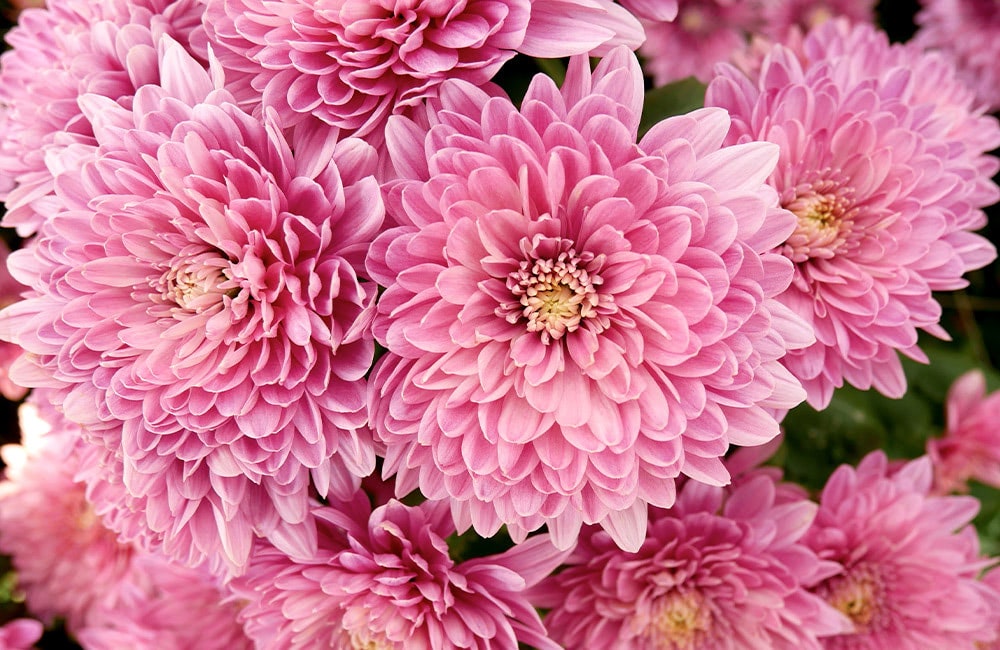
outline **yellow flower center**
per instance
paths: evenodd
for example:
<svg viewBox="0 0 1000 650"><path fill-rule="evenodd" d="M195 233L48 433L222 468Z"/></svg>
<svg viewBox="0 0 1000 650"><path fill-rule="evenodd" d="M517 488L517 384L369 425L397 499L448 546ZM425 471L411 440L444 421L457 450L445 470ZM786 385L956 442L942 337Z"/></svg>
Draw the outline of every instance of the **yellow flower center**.
<svg viewBox="0 0 1000 650"><path fill-rule="evenodd" d="M783 252L794 262L799 263L814 258L828 259L834 257L844 246L851 232L856 212L851 188L839 187L831 183L805 184L798 188L791 199L782 205L797 217L796 229L783 246Z"/></svg>
<svg viewBox="0 0 1000 650"><path fill-rule="evenodd" d="M825 590L825 598L831 605L851 619L859 633L866 629L878 618L882 608L882 584L877 574L862 567L853 569L850 573L831 580Z"/></svg>
<svg viewBox="0 0 1000 650"><path fill-rule="evenodd" d="M603 282L599 275L592 275L587 269L587 264L593 259L593 255L578 255L567 240L561 240L556 254L535 257L521 262L519 268L508 276L506 284L516 300L502 305L496 312L512 323L524 318L526 330L539 333L542 343L547 345L578 329L583 320L594 317L601 299L596 288Z"/></svg>
<svg viewBox="0 0 1000 650"><path fill-rule="evenodd" d="M696 591L679 592L673 591L663 597L654 605L653 620L648 631L654 646L660 650L683 650L697 647L703 635L711 628L711 613L705 605L703 597Z"/></svg>

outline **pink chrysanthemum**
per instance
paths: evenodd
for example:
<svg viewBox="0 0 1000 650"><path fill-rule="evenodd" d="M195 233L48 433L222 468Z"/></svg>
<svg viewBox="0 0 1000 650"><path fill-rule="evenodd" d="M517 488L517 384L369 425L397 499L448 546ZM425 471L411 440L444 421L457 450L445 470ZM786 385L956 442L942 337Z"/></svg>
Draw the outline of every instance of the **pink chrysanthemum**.
<svg viewBox="0 0 1000 650"><path fill-rule="evenodd" d="M898 398L906 389L898 351L921 362L927 359L917 345L918 329L946 339L947 333L938 325L941 309L931 292L965 287L964 272L987 265L997 253L987 240L970 232L986 224L981 207L995 202L1000 194L990 178L998 167L997 160L982 153L1000 144L998 121L972 109L970 91L948 78L948 66L938 57L923 54L913 48L889 44L885 36L866 24L852 28L844 21L830 21L808 35L798 53L776 45L753 80L730 66L724 66L708 88L706 104L725 108L734 116L728 143L765 140L781 145L780 162L768 182L778 190L783 206L799 219L794 234L775 250L796 263L795 280L780 300L812 323L818 339L813 346L791 352L783 361L808 390L810 403L821 409L844 381Z"/></svg>
<svg viewBox="0 0 1000 650"><path fill-rule="evenodd" d="M261 121L239 110L221 87L221 70L206 71L174 42L164 38L158 55L162 86L144 86L136 92L132 111L98 95L85 95L80 102L98 143L89 160L59 175L55 190L66 207L47 221L30 249L10 256L15 276L33 288L33 295L2 312L4 335L27 350L12 372L26 383L54 386L67 417L82 424L124 462L123 479L132 496L145 498L147 526L169 539L183 534L195 546L193 556L177 548L173 554L186 562L208 556L238 570L246 560L254 534L277 535L287 550L309 552L316 540L307 522L310 478L320 494L349 495L375 466L374 446L366 426L365 380L375 349L367 327L376 291L355 274L383 216L374 149L358 139L286 142L270 113Z"/></svg>
<svg viewBox="0 0 1000 650"><path fill-rule="evenodd" d="M807 589L840 570L837 564L822 561L800 541L815 515L816 505L803 499L781 503L773 478L759 474L731 490L687 481L671 510L651 509L648 536L636 555L621 551L606 533L594 527L586 528L565 569L544 581L530 593L534 605L551 609L545 620L552 636L569 650L600 648L604 650L820 650L819 637L842 632L848 627L844 618Z"/></svg>
<svg viewBox="0 0 1000 650"><path fill-rule="evenodd" d="M429 502L414 508L393 500L373 510L366 495L360 492L351 501L314 508L313 515L319 528L319 552L312 558L293 560L266 543L257 544L247 573L229 583L236 598L247 603L240 615L247 633L259 647L280 650L326 648L377 648L381 650L452 650L457 648L515 650L520 642L541 650L557 650L523 592L553 570L564 556L541 535L502 554L456 562L450 558L446 538L455 532L446 504Z"/></svg>
<svg viewBox="0 0 1000 650"><path fill-rule="evenodd" d="M30 650L41 637L44 631L44 627L40 621L22 618L9 621L0 627L0 650Z"/></svg>
<svg viewBox="0 0 1000 650"><path fill-rule="evenodd" d="M94 144L92 126L82 113L76 99L89 92L98 93L129 107L136 87L159 81L155 49L156 40L165 33L183 43L199 38L202 5L196 0L52 0L46 9L31 9L19 15L18 24L5 36L12 49L0 56L0 196L7 209L2 225L16 227L23 237L34 233L45 218L59 206L53 191L53 171L46 166L46 158L54 151L73 150L76 144Z"/></svg>
<svg viewBox="0 0 1000 650"><path fill-rule="evenodd" d="M744 46L747 32L755 30L758 18L754 3L738 0L679 0L677 16L671 21L660 19L645 19L641 21L646 32L646 40L639 50L645 60L645 69L658 86L693 75L704 83L709 80L716 63L728 60Z"/></svg>
<svg viewBox="0 0 1000 650"><path fill-rule="evenodd" d="M5 480L0 483L0 551L11 556L29 610L45 622L64 617L71 632L81 627L96 606L112 598L112 588L126 574L133 550L119 543L116 534L104 528L85 497L85 486L74 478L82 463L77 447L80 434L79 428L61 418L43 400L42 391L34 393L19 411L23 440L22 445L5 445L0 453L7 466Z"/></svg>
<svg viewBox="0 0 1000 650"><path fill-rule="evenodd" d="M873 23L875 18L874 11L876 0L769 0L762 3L762 17L760 32L782 43L793 29L798 29L805 33L833 18L842 17L853 23Z"/></svg>
<svg viewBox="0 0 1000 650"><path fill-rule="evenodd" d="M955 491L964 492L968 490L967 481L972 480L1000 488L1000 403L1000 391L986 396L986 380L981 371L971 371L956 380L950 389L947 398L946 411L947 423L944 437L928 440L927 451L934 465L935 491L943 494Z"/></svg>
<svg viewBox="0 0 1000 650"><path fill-rule="evenodd" d="M252 92L235 91L244 95L256 95L264 106L275 107L284 125L293 125L311 116L379 145L388 115L409 112L436 93L443 80L459 78L478 86L489 82L502 65L519 52L540 57L561 57L624 43L636 48L643 40L642 28L630 14L609 0L341 0L333 3L320 0L208 0L204 25L226 69L241 72L234 83L251 86Z"/></svg>
<svg viewBox="0 0 1000 650"><path fill-rule="evenodd" d="M1000 67L996 64L1000 56L1000 2L996 0L922 0L923 9L916 15L916 21L920 28L914 38L914 43L923 48L939 50L953 60L958 70L958 76L975 90L977 103L984 105L988 110L1000 110Z"/></svg>
<svg viewBox="0 0 1000 650"><path fill-rule="evenodd" d="M647 502L668 508L674 500L673 479L680 474L721 485L730 479L720 460L730 444L759 445L779 433L774 411L795 406L803 396L800 388L776 360L790 347L805 346L812 336L799 320L772 299L790 278L790 262L766 251L792 231L791 215L772 208L776 197L759 182L769 173L776 152L767 143L719 148L729 121L723 110L704 110L662 122L635 144L643 90L637 58L623 47L604 59L592 74L584 56L573 59L562 91L545 75L535 77L519 111L506 97L490 97L466 82L446 83L429 131L404 118L394 118L387 129L389 148L402 179L388 186L387 210L401 225L375 239L368 262L369 272L387 289L380 299L374 334L389 350L376 369L370 393L373 426L387 447L385 475L396 474L399 495L417 486L431 499L454 498L458 523L489 536L505 523L516 541L546 523L561 547L571 546L582 523L601 523L623 547L635 549L643 542Z"/></svg>
<svg viewBox="0 0 1000 650"><path fill-rule="evenodd" d="M10 378L9 374L11 366L22 352L20 347L12 343L0 341L0 395L11 401L18 401L25 397L28 389L13 382ZM21 294L26 288L14 279L7 266L7 261L10 251L6 243L0 240L0 310L20 300Z"/></svg>
<svg viewBox="0 0 1000 650"><path fill-rule="evenodd" d="M927 456L906 464L892 473L883 452L872 452L855 469L844 465L833 473L822 493L819 512L804 540L821 558L841 563L844 570L819 585L813 590L853 621L853 632L824 639L826 649L883 648L896 650L975 649L977 642L993 639L992 595L976 577L987 562L980 558L977 533L970 523L980 504L972 497L928 496L932 481L932 466Z"/></svg>
<svg viewBox="0 0 1000 650"><path fill-rule="evenodd" d="M216 578L204 570L178 566L159 555L136 555L133 560L128 575L115 588L115 601L94 610L86 625L77 635L79 642L88 650L206 650L251 650L253 644L246 636L237 620L240 607L237 603L222 601L227 596Z"/></svg>

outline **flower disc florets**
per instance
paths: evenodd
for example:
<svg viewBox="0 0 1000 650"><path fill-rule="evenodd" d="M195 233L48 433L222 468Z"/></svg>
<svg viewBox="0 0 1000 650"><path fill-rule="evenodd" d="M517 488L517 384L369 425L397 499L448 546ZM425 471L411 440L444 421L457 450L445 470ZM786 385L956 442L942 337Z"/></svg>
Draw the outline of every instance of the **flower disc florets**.
<svg viewBox="0 0 1000 650"><path fill-rule="evenodd" d="M389 122L388 144L401 178L387 185L389 215L400 224L375 240L367 265L373 277L387 288L380 300L374 335L390 350L376 369L370 395L373 426L386 446L386 473L397 473L400 495L417 486L432 499L454 498L459 522L489 536L505 523L517 540L547 522L560 545L571 545L582 522L601 523L629 548L641 542L647 502L668 507L673 501L673 479L682 473L720 485L729 479L719 459L731 444L760 444L777 434L776 411L795 405L802 393L775 359L811 337L803 325L770 299L790 278L790 263L760 246L785 240L795 224L790 214L773 209L777 197L758 184L775 151L759 144L720 150L718 139L729 123L721 111L703 111L664 122L635 143L643 88L635 56L617 49L592 74L584 59L575 59L561 91L545 76L535 79L519 111L506 97L492 97L465 82L446 83L428 115L429 129L402 117Z"/></svg>

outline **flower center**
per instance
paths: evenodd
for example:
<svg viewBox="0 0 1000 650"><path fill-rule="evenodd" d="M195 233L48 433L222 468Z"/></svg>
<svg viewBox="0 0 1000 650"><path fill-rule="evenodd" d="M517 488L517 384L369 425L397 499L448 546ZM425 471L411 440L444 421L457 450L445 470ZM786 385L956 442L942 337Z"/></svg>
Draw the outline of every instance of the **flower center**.
<svg viewBox="0 0 1000 650"><path fill-rule="evenodd" d="M855 567L848 574L831 579L822 589L822 594L830 604L851 619L860 633L871 625L881 612L882 594L882 582L876 572L864 567Z"/></svg>
<svg viewBox="0 0 1000 650"><path fill-rule="evenodd" d="M577 254L569 240L550 238L536 235L529 247L522 243L528 258L520 263L519 268L508 275L506 285L518 302L503 304L496 312L512 323L525 318L527 331L540 332L541 341L546 345L579 328L583 320L593 318L601 299L596 289L602 282L601 276L591 273L589 267L596 257L589 253Z"/></svg>
<svg viewBox="0 0 1000 650"><path fill-rule="evenodd" d="M783 207L797 216L797 228L784 244L782 252L794 262L801 263L813 258L833 258L847 240L853 224L855 212L852 189L828 182L808 183L795 188L792 199L783 203Z"/></svg>
<svg viewBox="0 0 1000 650"><path fill-rule="evenodd" d="M238 293L240 287L227 276L226 269L230 266L230 262L215 251L202 251L187 255L183 250L172 261L170 266L160 279L159 287L163 300L175 302L182 309L200 313L221 302L222 296Z"/></svg>
<svg viewBox="0 0 1000 650"><path fill-rule="evenodd" d="M351 650L393 650L396 646L381 634L366 628L351 631L343 630L338 634L340 643L336 643L338 639L334 639L334 647L345 647Z"/></svg>
<svg viewBox="0 0 1000 650"><path fill-rule="evenodd" d="M808 29L818 26L834 17L834 13L827 5L820 5L813 8L806 13L804 21L804 26Z"/></svg>
<svg viewBox="0 0 1000 650"><path fill-rule="evenodd" d="M664 650L678 650L697 647L701 638L711 627L711 614L699 592L695 591L680 592L672 591L659 599L654 606L653 619L647 633L653 642L654 647Z"/></svg>
<svg viewBox="0 0 1000 650"><path fill-rule="evenodd" d="M702 34L707 32L711 29L712 25L706 12L700 7L695 6L681 9L678 19L679 24L682 30L691 34Z"/></svg>

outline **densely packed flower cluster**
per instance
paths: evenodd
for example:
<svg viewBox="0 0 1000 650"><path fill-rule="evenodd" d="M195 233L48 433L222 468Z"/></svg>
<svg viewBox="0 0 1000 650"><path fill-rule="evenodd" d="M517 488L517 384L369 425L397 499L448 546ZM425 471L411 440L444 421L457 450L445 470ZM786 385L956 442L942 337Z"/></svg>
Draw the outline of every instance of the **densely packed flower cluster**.
<svg viewBox="0 0 1000 650"><path fill-rule="evenodd" d="M10 559L11 577L0 581L0 648L28 649L52 629L89 650L583 648L670 650L873 648L976 648L1000 646L1000 571L972 524L979 507L969 482L1000 487L995 376L988 368L958 378L936 423L921 431L926 456L892 461L867 438L818 473L794 454L847 414L852 426L869 425L856 403L907 394L905 358L929 363L927 337L951 338L944 308L997 253L983 230L997 187L996 60L981 53L1000 40L996 3L927 0L908 43L893 43L876 25L872 0L109 0L53 0L20 13L0 62L0 225L0 394L20 405L19 442L2 447L0 551Z"/></svg>

